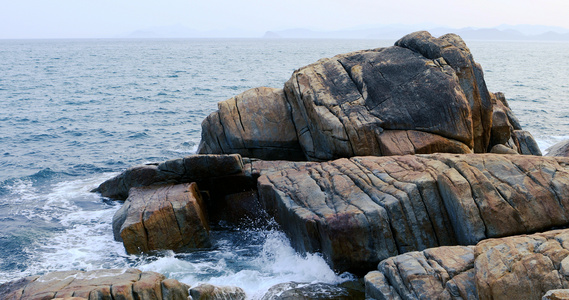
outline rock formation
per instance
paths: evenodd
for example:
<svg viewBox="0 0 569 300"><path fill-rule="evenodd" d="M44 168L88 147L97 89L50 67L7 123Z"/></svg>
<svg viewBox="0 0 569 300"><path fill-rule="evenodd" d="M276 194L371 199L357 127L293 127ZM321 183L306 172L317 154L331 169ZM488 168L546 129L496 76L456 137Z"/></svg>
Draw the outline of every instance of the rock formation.
<svg viewBox="0 0 569 300"><path fill-rule="evenodd" d="M547 158L535 156L469 155L436 154L427 155L380 157L357 157L320 163L310 162L254 162L252 172L260 172L258 183L260 201L288 235L293 245L301 252L322 252L336 270L360 273L386 258L402 253L444 245L472 245L483 239L538 231L569 224L569 213L563 208L569 206L569 160L565 158Z"/></svg>
<svg viewBox="0 0 569 300"><path fill-rule="evenodd" d="M565 229L536 234L484 240L475 246L465 247L458 246L434 248L419 252L412 252L386 259L380 263L377 270L366 275L366 297L375 299L540 299L550 290L567 288L569 284L569 230Z"/></svg>
<svg viewBox="0 0 569 300"><path fill-rule="evenodd" d="M141 300L186 300L189 295L189 286L172 279L166 279L164 275L153 272L142 272L136 269L109 269L111 270L79 271L64 271L48 273L41 276L32 276L0 285L0 299L7 300L27 300L60 298L68 299L75 296L79 299L100 300L108 299Z"/></svg>
<svg viewBox="0 0 569 300"><path fill-rule="evenodd" d="M113 229L115 240L123 242L126 250L129 254L144 253L154 250L171 250L178 251L186 249L206 248L211 246L209 238L209 225L206 217L205 206L199 191L195 183L185 184L139 187L132 188L126 201L113 218Z"/></svg>
<svg viewBox="0 0 569 300"><path fill-rule="evenodd" d="M169 248L175 250L207 243L207 220L229 220L237 222L244 216L260 219L267 213L274 218L299 252L320 252L333 269L366 276L366 297L381 299L538 299L550 290L569 286L569 262L565 261L569 251L565 238L569 231L556 231L528 236L514 236L569 226L569 158L522 155L516 154L541 154L536 142L520 125L502 93L489 93L481 69L460 37L450 34L435 39L426 32L416 32L402 38L391 47L353 52L324 59L295 71L282 89L255 88L218 104L218 110L204 120L199 152L204 154L131 168L102 184L95 190L106 197L127 200L113 221L116 238L124 241L129 253ZM224 292L219 287L205 286L193 288L192 296L199 298ZM305 297L314 291L310 288L294 287L284 297ZM239 154L263 159L243 159ZM239 290L230 297L242 297Z"/></svg>
<svg viewBox="0 0 569 300"><path fill-rule="evenodd" d="M370 155L379 156L444 152L457 153L488 153L496 144L502 144L520 154L539 154L539 150L529 133L522 131L502 94L492 94L487 90L481 67L474 60L467 46L458 35L449 34L436 39L426 32L417 32L401 38L393 47L359 51L324 59L295 71L282 89L259 88L250 90L219 104L219 110L211 114L202 124L202 138L198 153L238 153L267 160L308 160L323 161L346 157Z"/></svg>

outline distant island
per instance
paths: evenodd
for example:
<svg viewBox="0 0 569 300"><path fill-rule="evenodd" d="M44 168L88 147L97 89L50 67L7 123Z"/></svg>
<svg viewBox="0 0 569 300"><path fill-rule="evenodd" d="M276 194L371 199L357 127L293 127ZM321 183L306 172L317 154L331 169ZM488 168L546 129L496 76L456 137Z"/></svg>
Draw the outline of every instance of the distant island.
<svg viewBox="0 0 569 300"><path fill-rule="evenodd" d="M482 40L547 41L569 41L569 29L560 27L533 25L502 25L490 28L476 28L472 27L460 28L452 28L430 24L419 24L415 25L383 25L359 27L332 31L321 31L304 28L298 28L266 31L265 33L241 31L232 29L209 31L202 31L185 27L181 25L154 27L137 30L117 37L122 38L265 38L269 39L288 38L327 39L395 39L410 32L421 30L429 30L435 37L450 32L458 34L466 40Z"/></svg>

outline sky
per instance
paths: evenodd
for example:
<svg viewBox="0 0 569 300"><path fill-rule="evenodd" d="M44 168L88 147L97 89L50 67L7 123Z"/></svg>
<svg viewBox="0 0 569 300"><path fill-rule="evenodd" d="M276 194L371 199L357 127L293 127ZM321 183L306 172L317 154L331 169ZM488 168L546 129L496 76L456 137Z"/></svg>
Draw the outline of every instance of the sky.
<svg viewBox="0 0 569 300"><path fill-rule="evenodd" d="M397 0L220 0L26 0L12 1L3 1L0 11L0 38L78 38L115 37L146 28L177 25L200 31L225 30L229 29L242 32L244 36L261 36L265 31L304 28L321 31L347 29L365 26L378 26L392 24L414 25L426 23L455 28L472 27L487 28L503 24L514 25L522 24L556 26L569 28L569 0L460 0Z"/></svg>

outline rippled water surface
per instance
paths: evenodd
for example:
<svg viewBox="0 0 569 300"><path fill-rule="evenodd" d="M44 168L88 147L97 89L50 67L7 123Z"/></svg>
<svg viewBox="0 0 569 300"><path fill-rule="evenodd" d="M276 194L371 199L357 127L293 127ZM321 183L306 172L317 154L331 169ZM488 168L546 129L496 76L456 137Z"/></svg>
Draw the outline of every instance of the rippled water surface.
<svg viewBox="0 0 569 300"><path fill-rule="evenodd" d="M212 234L214 245L213 250L184 254L164 253L149 257L127 255L120 243L112 241L111 218L120 205L89 192L92 188L129 166L142 163L180 157L194 152L199 141L202 120L217 107L216 103L248 89L259 86L281 87L295 69L323 58L350 51L391 45L393 41L373 40L13 40L0 40L0 247L0 283L28 275L57 270L135 267L160 272L189 284L204 282L239 285L254 299L276 283L291 281L338 283L349 276L334 274L319 255L300 255L294 252L285 236L273 227L252 229L218 227ZM522 125L537 138L542 149L561 139L569 138L569 43L493 42L468 42L474 57L483 66L489 90L504 92Z"/></svg>

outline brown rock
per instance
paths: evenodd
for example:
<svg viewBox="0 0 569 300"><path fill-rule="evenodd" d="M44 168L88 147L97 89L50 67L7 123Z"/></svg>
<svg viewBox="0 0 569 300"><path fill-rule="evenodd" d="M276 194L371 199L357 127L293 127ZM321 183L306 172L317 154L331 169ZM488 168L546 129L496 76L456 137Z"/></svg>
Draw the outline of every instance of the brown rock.
<svg viewBox="0 0 569 300"><path fill-rule="evenodd" d="M238 153L244 156L262 159L306 160L298 141L294 125L291 119L290 105L286 100L282 89L262 87L246 91L232 98L218 104L218 111L213 113L203 121L202 139L197 153Z"/></svg>
<svg viewBox="0 0 569 300"><path fill-rule="evenodd" d="M163 275L152 272L142 272L136 269L109 269L111 270L79 271L66 271L54 272L39 276L29 277L0 285L0 293L1 299L27 300L38 299L80 299L101 300L105 299L146 300L185 300L188 296L188 286L173 279L166 279ZM176 293L163 293L162 290L171 291L175 289Z"/></svg>
<svg viewBox="0 0 569 300"><path fill-rule="evenodd" d="M379 263L378 270L366 274L366 297L373 299L515 299L522 300L529 299L557 299L555 295L561 298L567 295L565 291L551 291L551 290L567 288L569 281L569 230L565 229L536 234L483 240L475 246L466 247L456 246L439 247L419 252L412 252L389 258Z"/></svg>
<svg viewBox="0 0 569 300"><path fill-rule="evenodd" d="M128 253L132 254L157 250L172 250L177 251L190 248L202 248L210 246L209 235L209 229L202 199L196 184L188 184L153 186L132 188L129 197L113 218L113 229L116 240L122 241Z"/></svg>
<svg viewBox="0 0 569 300"><path fill-rule="evenodd" d="M568 159L531 156L486 154L476 155L435 154L427 155L380 157L357 157L320 163L252 162L252 171L260 173L258 184L260 201L291 239L291 243L299 252L321 252L333 268L339 271L349 271L359 274L369 272L379 261L398 254L445 245L472 245L484 239L538 231L569 224L569 212L563 208L569 206L569 180Z"/></svg>

